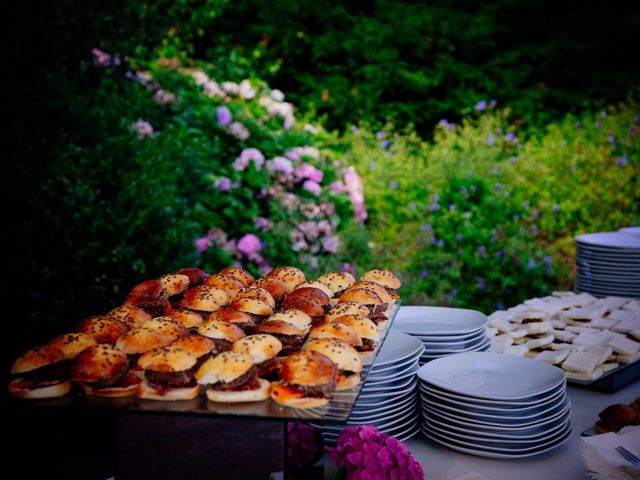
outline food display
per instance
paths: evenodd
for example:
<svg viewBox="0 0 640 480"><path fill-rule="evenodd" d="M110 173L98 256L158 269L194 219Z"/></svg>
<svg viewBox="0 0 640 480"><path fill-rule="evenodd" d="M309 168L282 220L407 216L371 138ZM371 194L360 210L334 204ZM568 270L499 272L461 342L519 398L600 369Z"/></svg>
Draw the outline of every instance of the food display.
<svg viewBox="0 0 640 480"><path fill-rule="evenodd" d="M555 292L552 296L531 299L508 310L495 312L489 316L487 335L491 337L491 351L535 358L560 367L565 370L568 380L580 382L591 382L624 365L640 361L640 302L633 299L618 297L597 298L587 293Z"/></svg>
<svg viewBox="0 0 640 480"><path fill-rule="evenodd" d="M640 396L628 405L622 404L614 404L607 406L604 410L599 413L599 420L595 422L595 432L599 433L617 432L622 428L626 426L636 425L640 425Z"/></svg>
<svg viewBox="0 0 640 480"><path fill-rule="evenodd" d="M396 301L400 281L393 273L382 270L367 271L358 282L349 272L328 272L315 279L307 279L302 271L292 265L273 268L265 277L256 279L248 271L232 266L212 275L198 268L186 268L134 286L123 304L104 314L82 320L74 332L61 335L47 344L29 350L17 359L11 369L10 394L23 399L58 398L75 391L85 398L111 397L140 399L162 402L202 398L221 404L242 404L252 402L271 402L269 409L282 406L310 409L328 405L336 391L342 393L360 387L364 361L378 348L389 319L388 315Z"/></svg>

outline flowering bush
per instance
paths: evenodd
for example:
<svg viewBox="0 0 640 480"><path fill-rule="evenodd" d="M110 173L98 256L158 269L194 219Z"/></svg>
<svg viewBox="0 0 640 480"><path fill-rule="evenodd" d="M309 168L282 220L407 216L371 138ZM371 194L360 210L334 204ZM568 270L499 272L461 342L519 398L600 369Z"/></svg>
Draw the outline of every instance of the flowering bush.
<svg viewBox="0 0 640 480"><path fill-rule="evenodd" d="M424 478L424 472L420 463L416 461L403 443L394 438L382 433L372 426L362 425L361 426L345 428L340 435L334 448L329 449L331 458L337 466L346 472L346 478L354 480L360 479L383 480L389 479L396 480L411 480Z"/></svg>

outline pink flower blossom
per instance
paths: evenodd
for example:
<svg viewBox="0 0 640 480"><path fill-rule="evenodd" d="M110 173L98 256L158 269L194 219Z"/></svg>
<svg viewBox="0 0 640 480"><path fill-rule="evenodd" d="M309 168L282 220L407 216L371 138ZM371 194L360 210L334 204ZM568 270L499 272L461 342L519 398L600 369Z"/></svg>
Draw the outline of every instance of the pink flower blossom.
<svg viewBox="0 0 640 480"><path fill-rule="evenodd" d="M148 138L152 136L154 131L151 124L141 119L139 119L130 126L137 134L139 138Z"/></svg>
<svg viewBox="0 0 640 480"><path fill-rule="evenodd" d="M260 239L254 234L248 233L239 239L237 243L237 250L244 254L248 256L253 254L257 254L261 250L262 246Z"/></svg>
<svg viewBox="0 0 640 480"><path fill-rule="evenodd" d="M340 244L340 240L338 236L332 235L328 235L322 239L322 246L324 250L329 253L335 253L338 251Z"/></svg>
<svg viewBox="0 0 640 480"><path fill-rule="evenodd" d="M271 93L271 98L276 101L279 102L285 101L284 100L285 96L283 92L277 89L274 89Z"/></svg>
<svg viewBox="0 0 640 480"><path fill-rule="evenodd" d="M196 85L200 86L204 86L206 83L210 81L210 80L207 74L199 70L198 70L191 72L191 76L196 84Z"/></svg>
<svg viewBox="0 0 640 480"><path fill-rule="evenodd" d="M344 172L343 177L346 189L349 195L349 198L354 208L355 218L357 222L362 223L366 220L368 216L365 205L362 180L353 167L349 167Z"/></svg>
<svg viewBox="0 0 640 480"><path fill-rule="evenodd" d="M102 67L108 67L111 61L111 56L105 52L97 48L93 48L91 51L94 57L94 61L96 65Z"/></svg>
<svg viewBox="0 0 640 480"><path fill-rule="evenodd" d="M156 91L153 97L156 102L162 105L170 104L171 103L175 103L177 99L175 94L161 89Z"/></svg>
<svg viewBox="0 0 640 480"><path fill-rule="evenodd" d="M252 99L254 98L256 93L255 91L251 86L250 82L246 79L245 78L240 84L238 88L238 93L241 98L248 99Z"/></svg>
<svg viewBox="0 0 640 480"><path fill-rule="evenodd" d="M231 179L227 177L219 177L214 181L214 185L219 191L224 192L229 192L231 189Z"/></svg>
<svg viewBox="0 0 640 480"><path fill-rule="evenodd" d="M217 123L224 126L229 125L232 121L233 117L232 114L228 108L224 106L216 108Z"/></svg>
<svg viewBox="0 0 640 480"><path fill-rule="evenodd" d="M337 194L341 194L345 192L346 190L344 183L340 181L335 181L330 184L330 188L333 193Z"/></svg>
<svg viewBox="0 0 640 480"><path fill-rule="evenodd" d="M221 89L217 82L213 81L207 81L203 86L204 93L208 96L214 98L212 97L217 97L221 98L226 96L225 92Z"/></svg>
<svg viewBox="0 0 640 480"><path fill-rule="evenodd" d="M229 133L236 138L242 141L249 139L250 134L249 130L240 122L234 122L229 125Z"/></svg>
<svg viewBox="0 0 640 480"><path fill-rule="evenodd" d="M316 195L320 195L321 191L321 186L317 183L311 180L306 180L303 184L303 189L304 189Z"/></svg>
<svg viewBox="0 0 640 480"><path fill-rule="evenodd" d="M342 264L341 269L343 271L344 271L351 273L355 278L356 274L356 270L355 266L350 263L346 262Z"/></svg>
<svg viewBox="0 0 640 480"><path fill-rule="evenodd" d="M247 148L242 150L239 156L236 160L233 165L234 169L241 171L246 169L250 161L254 163L256 170L260 170L265 162L265 158L263 154L257 149L253 148Z"/></svg>
<svg viewBox="0 0 640 480"><path fill-rule="evenodd" d="M239 85L234 82L229 81L221 83L222 88L227 94L232 95L238 95L239 91Z"/></svg>
<svg viewBox="0 0 640 480"><path fill-rule="evenodd" d="M292 162L288 159L284 157L275 157L267 163L267 167L268 171L272 173L277 172L283 173L288 175L293 172L293 166Z"/></svg>
<svg viewBox="0 0 640 480"><path fill-rule="evenodd" d="M306 179L310 180L317 183L321 183L323 176L323 172L312 165L307 163L303 163L293 171L294 176L299 180Z"/></svg>
<svg viewBox="0 0 640 480"><path fill-rule="evenodd" d="M319 159L320 153L318 149L314 147L308 146L299 146L301 147L296 147L292 149L285 153L285 156L295 161L299 161L302 157L307 156L315 159Z"/></svg>
<svg viewBox="0 0 640 480"><path fill-rule="evenodd" d="M203 253L205 251L213 245L213 241L209 236L205 236L195 240L195 244L196 248L199 253Z"/></svg>

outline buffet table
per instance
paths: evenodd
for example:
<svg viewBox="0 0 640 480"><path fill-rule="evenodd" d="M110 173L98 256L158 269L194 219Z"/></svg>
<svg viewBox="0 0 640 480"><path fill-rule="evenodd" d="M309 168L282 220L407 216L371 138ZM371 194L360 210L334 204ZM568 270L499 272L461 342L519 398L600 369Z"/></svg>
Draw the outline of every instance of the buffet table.
<svg viewBox="0 0 640 480"><path fill-rule="evenodd" d="M521 459L495 459L465 454L441 446L419 434L405 442L414 457L423 465L427 479L437 480L454 480L470 472L476 472L492 480L522 480L587 479L587 473L583 466L579 452L580 434L593 426L599 412L609 405L616 403L628 404L640 395L640 379L614 394L601 393L572 386L567 387L572 402L571 417L573 431L568 441L556 449L537 456ZM332 464L326 468L325 478L331 479L334 471ZM327 457L325 463L330 464Z"/></svg>

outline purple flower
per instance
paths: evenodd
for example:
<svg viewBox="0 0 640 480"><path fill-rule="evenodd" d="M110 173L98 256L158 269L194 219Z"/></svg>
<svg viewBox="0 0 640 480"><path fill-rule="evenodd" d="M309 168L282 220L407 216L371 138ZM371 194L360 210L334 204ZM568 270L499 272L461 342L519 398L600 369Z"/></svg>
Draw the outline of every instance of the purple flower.
<svg viewBox="0 0 640 480"><path fill-rule="evenodd" d="M461 233L457 233L456 235L456 239L459 241L463 239L463 235Z"/></svg>
<svg viewBox="0 0 640 480"><path fill-rule="evenodd" d="M214 181L214 185L219 191L224 192L229 192L231 189L231 179L227 177L219 177Z"/></svg>
<svg viewBox="0 0 640 480"><path fill-rule="evenodd" d="M533 259L529 260L529 261L527 265L527 269L530 270L534 269L536 265L534 260Z"/></svg>
<svg viewBox="0 0 640 480"><path fill-rule="evenodd" d="M324 451L324 444L321 430L309 424L293 422L287 423L287 454L289 462L298 467L307 467L312 465L322 458Z"/></svg>
<svg viewBox="0 0 640 480"><path fill-rule="evenodd" d="M248 233L239 239L237 243L237 249L243 254L247 256L258 253L262 249L262 244L258 237L252 233Z"/></svg>
<svg viewBox="0 0 640 480"><path fill-rule="evenodd" d="M577 121L575 123L575 128L578 129L582 129L582 126L581 122Z"/></svg>
<svg viewBox="0 0 640 480"><path fill-rule="evenodd" d="M543 260L543 261L546 266L550 266L552 262L552 260L550 256L545 256Z"/></svg>
<svg viewBox="0 0 640 480"><path fill-rule="evenodd" d="M615 137L613 135L609 135L611 136L608 136L607 140L611 145L615 145Z"/></svg>
<svg viewBox="0 0 640 480"><path fill-rule="evenodd" d="M560 206L556 204L554 204L551 208L552 211L555 212L559 212L560 210Z"/></svg>
<svg viewBox="0 0 640 480"><path fill-rule="evenodd" d="M139 138L148 138L152 136L154 131L151 124L141 119L139 119L130 126L137 134Z"/></svg>
<svg viewBox="0 0 640 480"><path fill-rule="evenodd" d="M341 194L345 192L346 190L345 185L340 181L335 181L330 184L330 188L333 193L337 194Z"/></svg>
<svg viewBox="0 0 640 480"><path fill-rule="evenodd" d="M599 120L598 119L595 123L595 127L598 129L600 129L602 126L602 122Z"/></svg>
<svg viewBox="0 0 640 480"><path fill-rule="evenodd" d="M338 236L332 235L328 235L322 239L322 246L324 250L329 253L334 253L338 251L340 244L340 240Z"/></svg>
<svg viewBox="0 0 640 480"><path fill-rule="evenodd" d="M415 202L411 202L409 205L409 207L411 210L415 210L416 208L416 204Z"/></svg>
<svg viewBox="0 0 640 480"><path fill-rule="evenodd" d="M458 294L458 290L456 289L452 289L450 293L452 297L453 296L456 296Z"/></svg>
<svg viewBox="0 0 640 480"><path fill-rule="evenodd" d="M476 280L477 280L478 288L480 289L484 289L485 287L485 282L483 278L483 277L478 276Z"/></svg>
<svg viewBox="0 0 640 480"><path fill-rule="evenodd" d="M279 172L285 174L291 174L293 171L293 166L292 162L288 158L282 157L276 157L271 160L267 162L267 170L272 173Z"/></svg>
<svg viewBox="0 0 640 480"><path fill-rule="evenodd" d="M517 141L517 137L512 133L510 132L506 134L505 133L504 138L505 140L512 143L516 143Z"/></svg>
<svg viewBox="0 0 640 480"><path fill-rule="evenodd" d="M539 210L536 208L534 208L532 212L532 214L534 218L538 218L539 216Z"/></svg>
<svg viewBox="0 0 640 480"><path fill-rule="evenodd" d="M423 226L423 230L426 232L428 232L432 231L432 226L430 224L426 224Z"/></svg>
<svg viewBox="0 0 640 480"><path fill-rule="evenodd" d="M449 123L446 119L441 119L439 122L439 124L448 130L450 130L454 128L454 124Z"/></svg>
<svg viewBox="0 0 640 480"><path fill-rule="evenodd" d="M316 195L320 195L321 191L321 187L317 182L310 180L306 180L303 184L302 188Z"/></svg>
<svg viewBox="0 0 640 480"><path fill-rule="evenodd" d="M441 208L439 204L435 203L433 204L431 204L429 208L430 208L431 211L439 211Z"/></svg>
<svg viewBox="0 0 640 480"><path fill-rule="evenodd" d="M381 140L384 139L385 139L386 136L384 131L379 131L376 133L376 137Z"/></svg>
<svg viewBox="0 0 640 480"><path fill-rule="evenodd" d="M502 189L502 185L500 183L496 183L494 186L494 187L496 190L500 190Z"/></svg>
<svg viewBox="0 0 640 480"><path fill-rule="evenodd" d="M232 121L233 117L229 109L224 106L220 106L222 107L217 107L216 112L217 122L219 125L228 126Z"/></svg>
<svg viewBox="0 0 640 480"><path fill-rule="evenodd" d="M352 125L352 133L357 134L361 133L360 132L360 128L354 125L353 127Z"/></svg>
<svg viewBox="0 0 640 480"><path fill-rule="evenodd" d="M273 226L273 222L270 220L266 218L262 217L258 217L254 222L255 227L262 231L266 231L270 230Z"/></svg>
<svg viewBox="0 0 640 480"><path fill-rule="evenodd" d="M503 310L504 308L504 304L500 303L497 303L496 306L498 310Z"/></svg>
<svg viewBox="0 0 640 480"><path fill-rule="evenodd" d="M486 256L487 254L486 248L483 246L479 246L477 250L478 252L481 256Z"/></svg>
<svg viewBox="0 0 640 480"><path fill-rule="evenodd" d="M389 147L390 143L389 140L385 139L380 142L380 145L383 149Z"/></svg>
<svg viewBox="0 0 640 480"><path fill-rule="evenodd" d="M493 98L490 102L490 107L493 108L497 105L497 101L494 99Z"/></svg>
<svg viewBox="0 0 640 480"><path fill-rule="evenodd" d="M628 160L626 156L624 155L620 157L616 160L617 165L625 166L628 164Z"/></svg>
<svg viewBox="0 0 640 480"><path fill-rule="evenodd" d="M448 206L448 207L450 211L455 210L456 207L454 203L450 203Z"/></svg>
<svg viewBox="0 0 640 480"><path fill-rule="evenodd" d="M265 159L264 155L257 149L253 148L247 148L242 150L239 157L235 160L233 164L233 168L238 171L244 171L248 166L250 161L253 161L256 170L260 170L264 163Z"/></svg>
<svg viewBox="0 0 640 480"><path fill-rule="evenodd" d="M203 253L205 251L213 245L213 239L211 238L207 235L207 236L202 237L195 240L195 244L196 248L199 253Z"/></svg>
<svg viewBox="0 0 640 480"><path fill-rule="evenodd" d="M601 111L600 115L601 115L602 118L606 118L607 116L607 112L605 111Z"/></svg>
<svg viewBox="0 0 640 480"><path fill-rule="evenodd" d="M427 278L429 274L429 272L425 270L424 269L421 273L421 277L423 278Z"/></svg>
<svg viewBox="0 0 640 480"><path fill-rule="evenodd" d="M389 183L389 188L392 189L397 189L398 185L398 182L394 180Z"/></svg>
<svg viewBox="0 0 640 480"><path fill-rule="evenodd" d="M343 178L346 189L349 194L349 198L355 210L354 214L357 222L362 223L366 220L368 216L365 204L362 180L353 167L348 167L343 174Z"/></svg>
<svg viewBox="0 0 640 480"><path fill-rule="evenodd" d="M343 271L349 272L350 273L354 276L356 276L356 269L354 265L350 263L346 262L342 264L341 269Z"/></svg>
<svg viewBox="0 0 640 480"><path fill-rule="evenodd" d="M476 110L481 111L485 110L487 107L487 102L484 100L480 100L482 101L477 102L475 106Z"/></svg>
<svg viewBox="0 0 640 480"><path fill-rule="evenodd" d="M490 134L487 138L487 144L490 146L494 145L495 141L495 136L492 134Z"/></svg>
<svg viewBox="0 0 640 480"><path fill-rule="evenodd" d="M323 178L323 172L312 165L308 163L303 163L293 171L294 176L299 180L306 179L310 180L316 183L320 183Z"/></svg>
<svg viewBox="0 0 640 480"><path fill-rule="evenodd" d="M94 61L96 65L101 67L105 67L109 66L111 60L111 56L105 52L97 48L93 48L91 51L94 57Z"/></svg>
<svg viewBox="0 0 640 480"><path fill-rule="evenodd" d="M234 122L229 125L229 133L236 138L242 141L249 139L250 134L249 130L240 122Z"/></svg>

